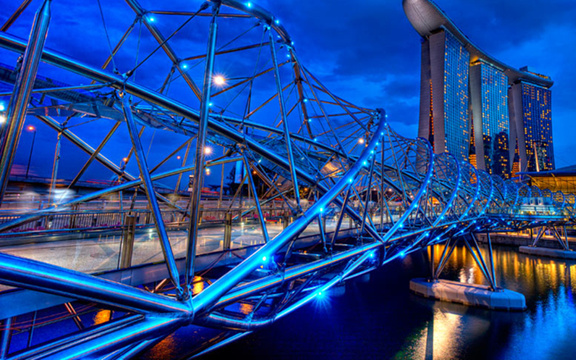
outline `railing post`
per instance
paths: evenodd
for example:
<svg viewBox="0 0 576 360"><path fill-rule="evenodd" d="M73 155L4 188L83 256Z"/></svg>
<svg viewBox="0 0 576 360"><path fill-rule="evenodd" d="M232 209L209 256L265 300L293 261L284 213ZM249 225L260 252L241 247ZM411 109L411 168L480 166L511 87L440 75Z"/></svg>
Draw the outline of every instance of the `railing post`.
<svg viewBox="0 0 576 360"><path fill-rule="evenodd" d="M120 261L119 268L122 269L131 267L135 234L136 224L136 217L133 215L127 215L125 218L125 225L123 231L121 247L120 256Z"/></svg>
<svg viewBox="0 0 576 360"><path fill-rule="evenodd" d="M232 213L228 212L225 215L225 228L223 246L223 250L229 250L231 247L232 227Z"/></svg>

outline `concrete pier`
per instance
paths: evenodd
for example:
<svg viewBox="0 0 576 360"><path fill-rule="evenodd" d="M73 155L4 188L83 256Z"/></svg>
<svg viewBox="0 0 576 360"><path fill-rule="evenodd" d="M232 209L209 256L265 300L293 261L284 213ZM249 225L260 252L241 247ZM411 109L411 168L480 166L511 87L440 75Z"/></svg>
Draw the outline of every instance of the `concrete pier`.
<svg viewBox="0 0 576 360"><path fill-rule="evenodd" d="M576 260L576 251L539 247L525 246L520 246L518 252L532 255L550 257L563 259Z"/></svg>
<svg viewBox="0 0 576 360"><path fill-rule="evenodd" d="M529 235L517 233L492 233L491 238L492 244L516 246L528 246L533 244L535 237L530 237ZM547 235L543 235L539 242L539 246L547 248L561 249L561 246L557 240L551 236ZM573 234L568 237L568 244L571 249L576 251L576 238ZM487 243L487 239L484 233L479 233L475 235L480 242Z"/></svg>
<svg viewBox="0 0 576 360"><path fill-rule="evenodd" d="M431 282L423 278L417 278L410 281L410 290L416 294L428 298L432 298L437 300L464 304L464 305L481 307L495 310L522 311L526 309L526 303L524 295L510 290L502 289L495 291L491 291L486 285L468 284L445 280L438 280Z"/></svg>

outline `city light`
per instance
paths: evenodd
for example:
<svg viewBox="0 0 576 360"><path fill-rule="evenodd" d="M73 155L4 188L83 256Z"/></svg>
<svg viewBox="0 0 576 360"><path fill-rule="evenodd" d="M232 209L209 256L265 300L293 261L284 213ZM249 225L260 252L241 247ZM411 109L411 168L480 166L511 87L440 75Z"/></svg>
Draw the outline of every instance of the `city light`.
<svg viewBox="0 0 576 360"><path fill-rule="evenodd" d="M213 83L217 86L222 86L226 84L226 79L221 75L217 75L213 77Z"/></svg>
<svg viewBox="0 0 576 360"><path fill-rule="evenodd" d="M290 37L275 16L250 2L215 2L213 10L204 3L193 17L187 9L138 10L132 28L137 32L142 20L160 40L146 46L144 56L110 56L108 70L99 72L74 63L61 69L63 76L35 91L33 112L12 109L10 101L0 102L0 121L6 155L15 167L2 169L4 182L19 181L0 193L5 218L0 235L16 242L32 233L35 241L26 241L21 251L28 255L39 238L59 240L39 246L29 261L11 253L0 253L4 283L94 304L87 308L66 304L66 316L55 316L42 297L34 297L29 305L6 310L3 335L3 355L73 353L82 358L115 356L120 346L109 339L126 338L121 345L131 355L147 350L142 337L125 337L127 331L153 334L154 343L170 336L179 326L200 325L189 338L190 352L200 353L208 341L213 349L302 307L329 308L333 302L334 311L315 312L313 322L354 328L334 318L345 304L345 320L400 323L414 314L413 306L395 306L407 298L407 278L424 265L433 268L425 286L435 286L443 267L455 274L452 261L467 257L460 278L467 282L483 273L498 301L504 293L496 287L496 270L506 258L493 251L489 233L530 230L529 237L562 237L576 222L576 200L521 181L506 181L435 148L451 139L441 136L412 139L397 135L383 118L383 111L356 106L334 95L303 65L290 46ZM444 307L433 306L434 318L427 310L392 342L410 345L402 354L410 357L417 341L427 354L442 357L441 351L456 352L450 341L459 337L450 331L466 326L466 311L451 308L447 327ZM93 311L92 307L129 310L126 320L109 312L101 322L108 335L93 337L95 319L83 330L79 320L67 327L72 315ZM440 56L445 70L459 70L453 57L442 58L443 51L463 43L450 37L451 22L431 39L451 46L424 49ZM457 130L469 139L471 117L478 124L472 93L464 90L459 96L468 99ZM202 15L192 40L180 45L186 23L167 23L168 13L189 19ZM403 286L382 286L368 273L393 261L391 278L401 278ZM139 275L117 284L85 273L86 263L90 272L112 271ZM561 279L551 285L569 287L575 280L568 263L550 264ZM349 303L340 296L365 296L365 288L385 289L392 303L381 302L382 291L371 291L379 300ZM131 54L135 39L110 52L110 41L99 41L93 53ZM373 86L358 87L346 77L333 77L325 82L341 81L337 88L350 88L366 97ZM237 37L237 21L262 25L257 33ZM482 335L495 315L462 330ZM374 339L359 332L350 345L356 350ZM229 338L203 325L246 331ZM3 301L14 304L28 295L10 291ZM477 77L466 58L462 62L468 90L468 78ZM483 230L489 248L477 245L474 230ZM501 99L508 100L508 79L501 73ZM526 281L524 260L513 269L519 280ZM507 146L515 139L492 137L489 144ZM522 103L500 102L502 112L522 107ZM35 123L44 131L34 154ZM326 340L314 332L314 344L335 340L330 331ZM26 190L23 184L42 193L20 198ZM100 106L86 107L90 96L98 96ZM88 169L96 159L109 170ZM431 108L431 85L422 103ZM217 33L216 17L241 19L217 22L223 28ZM554 260L530 260L529 266L545 264ZM451 111L449 101L443 108L441 95L438 111ZM75 190L65 202L58 192ZM282 15L288 29L295 16ZM69 61L54 52L54 63ZM89 239L78 246L75 233ZM434 110L436 125L443 125L443 119ZM156 27L173 34L162 38ZM428 263L421 264L420 255L429 254ZM265 44L273 54L259 54ZM24 60L22 70L36 70ZM546 328L532 336L546 338ZM79 77L98 80L93 86ZM38 80L54 74L38 72ZM137 77L133 71L147 61ZM22 340L20 327L30 332ZM399 352L397 345L384 358ZM119 250L112 259L108 248ZM8 86L0 100L8 100ZM552 325L565 331L564 322ZM434 131L430 118L424 124ZM156 12L163 21L155 25ZM330 349L321 356L334 357ZM488 149L475 141L476 149ZM369 333L375 329L360 323ZM184 244L187 259L181 259Z"/></svg>

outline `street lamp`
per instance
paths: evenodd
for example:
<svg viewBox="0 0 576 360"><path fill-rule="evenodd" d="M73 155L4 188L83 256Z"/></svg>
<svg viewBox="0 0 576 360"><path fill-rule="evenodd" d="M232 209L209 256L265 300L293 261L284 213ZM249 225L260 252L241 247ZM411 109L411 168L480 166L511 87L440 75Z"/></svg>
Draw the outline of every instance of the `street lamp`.
<svg viewBox="0 0 576 360"><path fill-rule="evenodd" d="M27 128L27 130L33 132L33 137L31 145L28 163L26 173L26 180L28 177L31 160L33 150L35 139L36 133L36 129L34 126L30 125Z"/></svg>
<svg viewBox="0 0 576 360"><path fill-rule="evenodd" d="M213 83L217 86L221 87L225 85L226 83L226 79L221 75L217 75L213 77Z"/></svg>

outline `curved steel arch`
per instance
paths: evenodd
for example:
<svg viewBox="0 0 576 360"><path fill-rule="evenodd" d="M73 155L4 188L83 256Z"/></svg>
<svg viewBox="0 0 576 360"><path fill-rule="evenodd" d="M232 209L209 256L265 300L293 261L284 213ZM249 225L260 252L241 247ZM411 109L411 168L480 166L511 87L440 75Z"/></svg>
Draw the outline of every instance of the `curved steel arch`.
<svg viewBox="0 0 576 360"><path fill-rule="evenodd" d="M124 204L123 192L134 191L127 214L133 214L138 191L144 193L161 250L161 280L130 285L47 263L0 253L0 284L97 304L96 308L113 309L124 316L71 333L61 339L6 354L8 358L45 357L95 357L128 358L154 345L178 328L189 325L227 330L218 341L223 345L283 317L343 281L364 274L406 254L475 231L493 231L509 226L518 208L532 195L552 197L551 193L489 175L449 154L434 154L428 140L403 138L388 125L384 110L359 107L334 95L301 64L288 33L275 16L253 3L228 0L216 1L192 10L147 10L134 0L126 0L135 19L101 68L45 48L29 53L26 41L6 32L0 32L0 46L10 53L28 53L77 83L33 90L34 80L45 85L43 78L16 79L16 88L29 86L34 106L27 111L90 156L74 178L79 181L92 162L102 163L118 180L116 185L64 201L51 200L50 207L16 214L0 225L0 235L11 235L68 211L72 220L82 216L102 198L114 195ZM246 257L236 262L223 262L231 269L201 273L197 272L200 206L210 204L201 200L205 169L239 162L244 166L237 196L245 183L251 204L234 207L236 196L230 196L224 229L252 215L258 228L256 246L243 247ZM153 156L146 156L142 142L149 130L170 133L175 142L185 142L152 167ZM137 23L148 31L151 37L136 37L154 49L136 65L118 56ZM159 181L189 173L194 173L189 206L162 194ZM278 201L294 221L276 233L269 232L264 205ZM175 241L166 229L168 213L188 224L186 251L179 254L173 248ZM166 72L162 87L138 75L149 66L148 59L161 49ZM190 41L191 52L183 53L181 29L190 24L207 31L207 50ZM106 145L120 127L129 143L127 154L102 155ZM152 16L187 17L169 36ZM90 127L113 124L101 143L94 146ZM554 194L555 206L573 211L574 195ZM218 69L234 65L238 75L217 86ZM184 162L165 171L158 170L187 146ZM222 147L222 155L215 159L205 159L206 144ZM130 157L136 157L138 177L126 172ZM218 252L222 258L235 254L229 243ZM124 74L105 69L112 61ZM188 152L194 152L195 162L187 162ZM169 86L179 86L177 94L169 92ZM265 186L257 187L256 175Z"/></svg>

